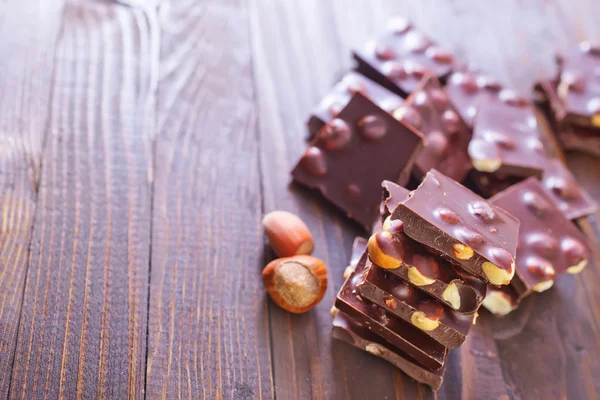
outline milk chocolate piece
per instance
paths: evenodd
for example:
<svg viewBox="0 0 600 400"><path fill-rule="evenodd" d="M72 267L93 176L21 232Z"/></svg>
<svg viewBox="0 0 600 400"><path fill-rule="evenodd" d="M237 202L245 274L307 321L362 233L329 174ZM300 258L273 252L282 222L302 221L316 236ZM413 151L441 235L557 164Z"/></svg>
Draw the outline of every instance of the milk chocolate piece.
<svg viewBox="0 0 600 400"><path fill-rule="evenodd" d="M442 49L428 37L414 28L410 22L402 18L392 18L388 24L387 31L377 39L370 41L362 50L355 50L353 54L358 63L357 71L403 97L406 97L418 87L420 81L427 73L431 73L443 82L453 70L454 58L450 52Z"/></svg>
<svg viewBox="0 0 600 400"><path fill-rule="evenodd" d="M394 235L390 240L378 234L374 235L380 248L384 251L388 249L402 261L401 265L397 268L386 270L390 273L412 284L419 290L428 294L461 313L469 316L476 312L485 296L487 286L485 282L465 272L440 256L435 256L424 246L410 238L399 227L398 220L394 220L389 232Z"/></svg>
<svg viewBox="0 0 600 400"><path fill-rule="evenodd" d="M375 265L369 261L363 276L363 281L358 284L358 288L362 297L367 299L397 316L412 324L445 346L451 349L459 347L465 340L473 321L474 314L464 315L441 303L402 279Z"/></svg>
<svg viewBox="0 0 600 400"><path fill-rule="evenodd" d="M524 177L535 176L541 178L546 160L546 152L541 139L543 135L538 126L534 111L531 106L526 103L517 103L513 104L494 102L481 104L478 109L477 117L474 124L473 138L469 145L469 152L475 169L482 172L501 174L505 176L517 176Z"/></svg>
<svg viewBox="0 0 600 400"><path fill-rule="evenodd" d="M391 180L402 184L407 182L413 163L423 144L423 136L411 128L396 120L358 92L335 119L330 122L321 129L291 173L295 181L310 188L318 189L323 196L368 230L378 216L380 197L380 185L383 180Z"/></svg>
<svg viewBox="0 0 600 400"><path fill-rule="evenodd" d="M409 96L404 105L394 112L394 117L411 125L425 135L425 147L416 160L413 174L417 179L421 180L426 172L434 168L453 179L461 182L472 168L471 162L468 152L468 148L471 137L471 131L453 108L439 81L433 75L427 75L416 90Z"/></svg>
<svg viewBox="0 0 600 400"><path fill-rule="evenodd" d="M596 212L598 206L587 191L580 185L579 185L570 171L559 159L553 159L548 162L544 172L542 183L550 197L555 204L567 219L573 220L590 215Z"/></svg>
<svg viewBox="0 0 600 400"><path fill-rule="evenodd" d="M366 252L359 262L354 273L346 280L336 298L335 306L354 320L365 326L376 334L414 358L417 362L427 368L436 370L442 367L446 358L447 349L442 345L420 330L377 305L361 297L358 290L358 285L363 280L362 275L366 265L367 257Z"/></svg>
<svg viewBox="0 0 600 400"><path fill-rule="evenodd" d="M562 212L558 209L540 181L534 178L530 178L509 188L490 199L491 203L506 210L519 219L521 223L518 238L518 245L515 276L511 284L518 296L519 301L533 291L540 292L551 288L556 277L565 272L578 273L586 266L591 255L591 250L586 238L572 222L565 218Z"/></svg>
<svg viewBox="0 0 600 400"><path fill-rule="evenodd" d="M472 129L477 112L477 108L481 103L494 102L498 97L498 95L502 89L502 85L496 80L483 72L470 70L472 71L462 71L453 73L449 78L445 89L450 100L461 117L470 128Z"/></svg>
<svg viewBox="0 0 600 400"><path fill-rule="evenodd" d="M560 74L558 84L557 92L564 109L564 115L561 119L565 125L578 126L600 130L600 48L594 47L587 42L583 42L576 48L572 49L559 57Z"/></svg>
<svg viewBox="0 0 600 400"><path fill-rule="evenodd" d="M343 341L362 350L366 351L390 363L418 382L428 385L434 390L438 390L442 383L445 370L445 366L440 369L434 370L428 369L420 365L411 357L408 354L377 336L373 332L363 325L360 325L347 315L342 312L338 312L333 321L333 337L338 340Z"/></svg>
<svg viewBox="0 0 600 400"><path fill-rule="evenodd" d="M381 223L392 213L395 208L399 203L407 198L410 191L401 186L390 181L384 180L381 185L382 189L382 201L380 207ZM373 232L378 232L374 230Z"/></svg>
<svg viewBox="0 0 600 400"><path fill-rule="evenodd" d="M385 111L391 113L404 103L401 97L358 73L353 71L346 74L321 101L314 111L307 123L310 140L328 122L337 117L339 113L349 102L353 94L360 93L368 98Z"/></svg>
<svg viewBox="0 0 600 400"><path fill-rule="evenodd" d="M433 251L451 260L465 270L497 286L509 283L514 273L514 267L519 221L500 208L492 205L465 187L436 171L432 170L428 173L419 187L404 201L397 206L391 218L402 220L404 232L415 241L425 245Z"/></svg>

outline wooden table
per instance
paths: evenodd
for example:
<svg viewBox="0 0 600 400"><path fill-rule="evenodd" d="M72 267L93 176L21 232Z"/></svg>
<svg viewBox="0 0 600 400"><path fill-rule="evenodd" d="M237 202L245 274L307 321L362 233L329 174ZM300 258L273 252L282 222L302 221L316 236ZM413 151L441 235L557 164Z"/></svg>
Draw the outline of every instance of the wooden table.
<svg viewBox="0 0 600 400"><path fill-rule="evenodd" d="M553 72L553 52L581 39L600 41L600 3L596 0L411 1L325 0L209 0L137 1L130 7L106 1L8 0L0 1L0 205L0 399L148 398L187 399L397 399L433 398L432 392L378 359L331 339L330 306L342 280L352 240L360 231L332 207L289 185L289 170L304 149L305 121L313 105L352 64L349 51L379 30L389 15L406 15L464 61L474 61L507 84L526 91L535 78ZM562 276L551 291L529 298L516 313L500 320L483 314L465 345L452 353L439 399L595 399L600 391L600 275L597 261L577 276ZM325 300L309 314L293 316L275 307L265 296L259 273L271 255L264 245L261 215L277 208L301 214L316 236L316 254L330 266L330 283ZM568 162L596 199L600 198L600 161L574 153Z"/></svg>

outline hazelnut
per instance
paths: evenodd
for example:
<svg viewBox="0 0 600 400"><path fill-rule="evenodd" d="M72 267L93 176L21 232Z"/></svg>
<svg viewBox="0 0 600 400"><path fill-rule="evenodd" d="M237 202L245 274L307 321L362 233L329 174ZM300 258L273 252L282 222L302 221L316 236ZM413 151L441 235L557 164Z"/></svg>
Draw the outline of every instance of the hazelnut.
<svg viewBox="0 0 600 400"><path fill-rule="evenodd" d="M394 298L389 298L384 300L385 303L388 308L395 309L397 308L397 304Z"/></svg>
<svg viewBox="0 0 600 400"><path fill-rule="evenodd" d="M566 271L571 274L577 274L583 270L587 265L588 264L588 260L586 258L578 263L567 268Z"/></svg>
<svg viewBox="0 0 600 400"><path fill-rule="evenodd" d="M333 306L332 307L330 310L330 312L331 316L335 318L338 314L339 313L339 309L337 307Z"/></svg>
<svg viewBox="0 0 600 400"><path fill-rule="evenodd" d="M510 271L505 270L490 262L488 260L482 264L482 268L485 275L491 284L496 285L505 285L509 284L514 275L514 267L511 266Z"/></svg>
<svg viewBox="0 0 600 400"><path fill-rule="evenodd" d="M424 331L432 331L436 329L439 325L439 320L432 319L428 317L421 311L415 311L411 317L411 321L413 325Z"/></svg>
<svg viewBox="0 0 600 400"><path fill-rule="evenodd" d="M270 244L277 256L282 257L290 257L296 255L308 255L312 253L314 248L314 243L313 238L306 224L297 215L284 211L274 211L265 215L262 221L263 227Z"/></svg>
<svg viewBox="0 0 600 400"><path fill-rule="evenodd" d="M264 285L268 293L274 302L280 307L292 313L303 313L311 309L319 303L325 294L328 279L327 274L327 270L323 262L319 259L311 256L303 255L276 259L268 264L263 271L262 276Z"/></svg>
<svg viewBox="0 0 600 400"><path fill-rule="evenodd" d="M532 289L537 292L543 292L549 289L553 286L554 282L554 280L546 280L548 281L543 281L538 283L534 285Z"/></svg>
<svg viewBox="0 0 600 400"><path fill-rule="evenodd" d="M355 271L355 267L352 265L350 265L346 267L344 271L343 276L344 279L348 279L349 276Z"/></svg>
<svg viewBox="0 0 600 400"><path fill-rule="evenodd" d="M479 314L477 311L476 311L473 316L472 325L476 325L476 322L478 318Z"/></svg>
<svg viewBox="0 0 600 400"><path fill-rule="evenodd" d="M436 281L421 274L417 268L413 266L408 269L408 277L411 283L412 283L417 286L424 286L432 284Z"/></svg>
<svg viewBox="0 0 600 400"><path fill-rule="evenodd" d="M502 161L499 159L472 159L472 163L474 168L478 171L485 172L494 172L498 170L502 165Z"/></svg>
<svg viewBox="0 0 600 400"><path fill-rule="evenodd" d="M515 309L515 308L509 295L503 292L496 290L490 290L481 304L492 313L496 315L502 316L506 315Z"/></svg>
<svg viewBox="0 0 600 400"><path fill-rule="evenodd" d="M396 269L402 265L402 260L398 254L394 250L394 236L389 232L383 231L372 235L368 242L368 254L373 263L385 269Z"/></svg>
<svg viewBox="0 0 600 400"><path fill-rule="evenodd" d="M383 347L378 344L374 343L369 343L365 348L366 351L376 356L380 356L384 353L383 348Z"/></svg>
<svg viewBox="0 0 600 400"><path fill-rule="evenodd" d="M442 294L442 298L446 301L451 304L451 305L455 310L459 310L461 305L461 300L459 292L457 287L455 283L451 282L447 287Z"/></svg>
<svg viewBox="0 0 600 400"><path fill-rule="evenodd" d="M474 254L474 252L472 248L461 243L457 243L453 245L453 252L456 258L460 260L468 260L472 258Z"/></svg>

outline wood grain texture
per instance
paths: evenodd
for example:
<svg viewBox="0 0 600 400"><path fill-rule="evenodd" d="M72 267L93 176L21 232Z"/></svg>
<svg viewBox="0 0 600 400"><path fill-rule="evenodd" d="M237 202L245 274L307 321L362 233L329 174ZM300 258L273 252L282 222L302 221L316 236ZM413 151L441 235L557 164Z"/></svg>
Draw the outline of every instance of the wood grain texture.
<svg viewBox="0 0 600 400"><path fill-rule="evenodd" d="M63 5L61 1L50 2L40 1L5 1L0 3L0 52L2 56L2 72L0 76L0 316L0 400L7 397L9 388L27 268L31 230L33 224L42 147L48 115L54 51L61 24Z"/></svg>
<svg viewBox="0 0 600 400"><path fill-rule="evenodd" d="M274 397L270 353L268 316L260 274L262 264L261 201L252 70L249 45L247 8L244 1L190 1L174 1L161 12L162 44L158 135L156 149L156 176L154 196L152 264L150 302L147 374L147 397L151 399L269 399Z"/></svg>
<svg viewBox="0 0 600 400"><path fill-rule="evenodd" d="M151 164L151 134L153 130L153 94L156 78L152 69L158 60L155 19L151 14L108 3L80 2L67 4L64 13L64 27L57 52L48 138L43 153L43 163L30 260L10 394L10 399L143 398L149 258L151 183L148 178Z"/></svg>

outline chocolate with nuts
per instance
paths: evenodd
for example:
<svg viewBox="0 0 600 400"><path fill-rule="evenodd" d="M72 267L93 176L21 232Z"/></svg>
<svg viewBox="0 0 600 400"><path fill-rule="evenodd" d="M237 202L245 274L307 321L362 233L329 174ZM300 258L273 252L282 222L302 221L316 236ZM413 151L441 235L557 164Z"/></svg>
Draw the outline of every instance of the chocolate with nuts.
<svg viewBox="0 0 600 400"><path fill-rule="evenodd" d="M471 137L471 131L453 108L439 81L433 75L427 75L416 90L408 97L404 105L394 111L394 117L411 125L425 135L425 146L416 161L413 175L420 180L433 167L453 179L460 182L464 179L472 167L469 155L467 151Z"/></svg>
<svg viewBox="0 0 600 400"><path fill-rule="evenodd" d="M399 220L392 220L387 232L379 232L373 235L369 241L369 257L378 266L383 253L387 251L397 259L396 267L386 269L391 273L412 284L420 290L434 297L454 309L464 314L474 314L479 307L486 293L486 283L472 275L466 273L441 257L434 255L424 246L411 239L403 231Z"/></svg>
<svg viewBox="0 0 600 400"><path fill-rule="evenodd" d="M479 105L473 132L473 138L469 145L469 154L472 160L474 168L480 172L522 177L536 176L541 178L546 160L546 152L541 140L542 134L538 126L536 117L529 103L514 103L490 102Z"/></svg>
<svg viewBox="0 0 600 400"><path fill-rule="evenodd" d="M442 383L445 370L445 358L443 368L435 370L429 369L420 365L410 356L406 353L373 333L367 326L359 324L348 316L342 312L338 312L335 317L333 323L333 337L338 340L343 341L358 348L368 352L387 361L402 371L410 377L421 383L428 385L434 390L439 389Z"/></svg>
<svg viewBox="0 0 600 400"><path fill-rule="evenodd" d="M329 201L345 211L348 216L361 224L366 230L370 230L379 213L380 193L380 185L383 180L391 180L403 185L407 182L415 159L422 147L423 139L422 135L411 128L398 121L358 92L339 115L320 130L292 172L295 181L310 188L318 189Z"/></svg>
<svg viewBox="0 0 600 400"><path fill-rule="evenodd" d="M362 274L365 269L367 258L366 252L359 262L354 273L346 280L337 296L335 305L338 309L388 342L397 347L410 356L418 363L426 368L433 370L440 369L444 364L447 352L446 348L416 327L364 298L360 296L358 288L363 279Z"/></svg>
<svg viewBox="0 0 600 400"><path fill-rule="evenodd" d="M445 346L452 349L460 346L464 341L472 325L474 314L462 314L443 304L404 280L377 266L369 261L363 276L363 281L359 283L358 288L361 296L384 308L388 311L417 327Z"/></svg>
<svg viewBox="0 0 600 400"><path fill-rule="evenodd" d="M404 201L396 207L391 220L398 219L403 222L403 230L409 237L454 262L468 272L477 276L496 286L508 284L514 275L514 267L519 221L502 209L489 203L465 187L436 171L432 170L428 173L419 187Z"/></svg>
<svg viewBox="0 0 600 400"><path fill-rule="evenodd" d="M344 76L321 101L314 110L307 124L309 132L309 138L311 138L328 122L337 116L350 100L353 94L360 93L371 100L381 108L386 111L391 113L403 103L403 99L399 96L362 75L356 72L351 71Z"/></svg>
<svg viewBox="0 0 600 400"><path fill-rule="evenodd" d="M430 73L443 81L452 71L454 63L454 58L452 54L441 48L429 38L417 29L408 21L402 18L394 18L389 21L386 32L378 38L367 43L364 49L354 51L354 57L358 63L357 71L405 98L416 89L425 74Z"/></svg>
<svg viewBox="0 0 600 400"><path fill-rule="evenodd" d="M399 203L407 198L410 191L399 185L395 183L390 181L384 180L381 185L382 191L382 199L380 207L381 223L392 213L395 208ZM376 232L375 230L372 232Z"/></svg>
<svg viewBox="0 0 600 400"><path fill-rule="evenodd" d="M491 203L506 210L516 217L521 221L516 264L516 273L511 285L517 293L519 301L533 291L541 292L550 288L553 284L556 277L565 272L578 273L586 266L591 255L591 251L586 238L572 222L565 218L561 211L557 208L539 180L530 178L509 188L490 199Z"/></svg>

